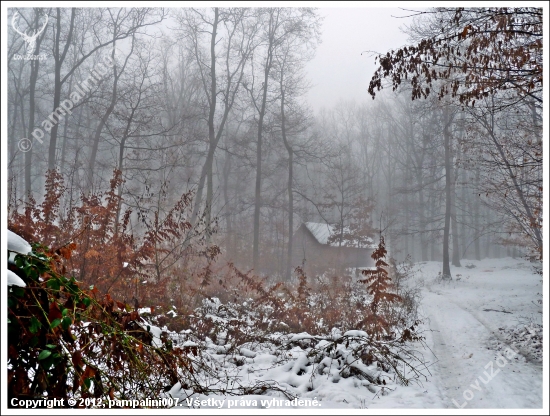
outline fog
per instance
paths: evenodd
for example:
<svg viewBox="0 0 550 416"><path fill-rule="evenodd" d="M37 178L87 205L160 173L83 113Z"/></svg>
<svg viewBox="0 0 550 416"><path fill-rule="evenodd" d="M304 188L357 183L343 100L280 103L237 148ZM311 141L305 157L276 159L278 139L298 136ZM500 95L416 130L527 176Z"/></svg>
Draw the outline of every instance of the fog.
<svg viewBox="0 0 550 416"><path fill-rule="evenodd" d="M376 68L372 52L384 53L389 50L398 48L406 44L408 35L399 28L412 20L405 17L412 13L399 8L372 7L349 7L345 8L335 7L319 8L319 14L323 17L322 38L322 43L318 46L315 57L306 65L306 72L312 85L307 94L307 101L313 110L317 111L323 107L329 108L335 105L338 101L343 100L362 102L373 99L367 93L370 76Z"/></svg>
<svg viewBox="0 0 550 416"><path fill-rule="evenodd" d="M109 232L154 239L167 257L142 263L159 275L186 271L193 256L201 256L277 279L291 279L297 266L305 266L309 274L366 266L381 236L385 239L390 256L398 262L432 260L457 266L483 257L532 256L542 249L542 109L539 90L518 99L509 89L479 100L475 107L462 104L448 94L438 100L439 89L453 78L436 80L431 94L412 101L410 76L393 89L385 78L374 99L367 89L379 65L374 58L435 30L429 16L411 17L412 12L396 8L324 8L168 9L48 8L7 8L7 84L4 126L8 139L4 160L7 167L8 220L31 206L28 223L71 224L75 235L90 215L110 215ZM343 250L330 252L336 257L328 262L309 250L314 246L362 248L365 261L355 264ZM329 228L322 242L307 223ZM62 245L52 228L42 227L40 232ZM111 181L117 170L121 180Z"/></svg>

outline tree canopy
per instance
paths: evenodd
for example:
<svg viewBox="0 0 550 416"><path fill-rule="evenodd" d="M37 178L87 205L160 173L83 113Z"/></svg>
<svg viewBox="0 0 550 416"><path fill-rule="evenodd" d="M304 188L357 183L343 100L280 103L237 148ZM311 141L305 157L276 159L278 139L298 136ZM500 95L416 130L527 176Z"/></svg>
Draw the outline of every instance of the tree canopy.
<svg viewBox="0 0 550 416"><path fill-rule="evenodd" d="M371 79L368 91L374 99L376 92L383 88L382 80L389 78L395 91L404 79L410 78L412 89L412 99L427 97L434 88L434 82L441 79L449 80L437 86L439 98L449 95L458 98L461 104L474 106L475 101L504 90L514 90L520 99L529 96L541 103L543 63L542 65L542 8L437 8L427 12L419 12L419 15L432 15L435 30L415 45L402 48L377 57L380 65Z"/></svg>

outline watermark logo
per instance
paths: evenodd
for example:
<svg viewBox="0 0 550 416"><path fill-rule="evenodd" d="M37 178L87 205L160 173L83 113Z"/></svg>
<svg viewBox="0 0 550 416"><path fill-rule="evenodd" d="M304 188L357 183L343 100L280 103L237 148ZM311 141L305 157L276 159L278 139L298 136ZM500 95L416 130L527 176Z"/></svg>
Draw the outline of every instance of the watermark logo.
<svg viewBox="0 0 550 416"><path fill-rule="evenodd" d="M26 138L22 138L18 143L18 147L21 152L28 152L32 147L32 141Z"/></svg>
<svg viewBox="0 0 550 416"><path fill-rule="evenodd" d="M491 361L484 366L485 371L483 375L478 376L474 383L470 384L471 389L466 389L463 393L464 403L460 404L454 399L451 400L455 406L460 409L465 407L475 396L474 390L481 392L483 385L487 384L501 371L500 368L502 368L508 364L508 360L511 360L519 352L511 348L507 348L504 352L506 359L502 354L498 353L498 356L495 361ZM494 362L499 368L494 367ZM479 381L480 381L484 384L480 385Z"/></svg>
<svg viewBox="0 0 550 416"><path fill-rule="evenodd" d="M36 47L36 41L38 37L45 29L48 22L48 16L46 13L46 20L41 29L31 35L27 35L28 28L26 32L21 32L16 26L16 24L19 20L19 13L15 12L12 18L12 28L19 34L20 34L23 39L26 43L26 50L27 54L32 54Z"/></svg>

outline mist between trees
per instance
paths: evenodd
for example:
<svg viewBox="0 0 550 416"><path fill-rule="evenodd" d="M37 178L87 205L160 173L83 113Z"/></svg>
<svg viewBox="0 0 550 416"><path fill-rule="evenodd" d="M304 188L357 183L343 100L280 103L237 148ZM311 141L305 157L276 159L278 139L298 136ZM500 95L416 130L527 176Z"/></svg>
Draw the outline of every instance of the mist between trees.
<svg viewBox="0 0 550 416"><path fill-rule="evenodd" d="M389 253L396 260L443 261L459 266L464 259L528 255L536 259L542 255L542 80L535 75L542 72L542 12L537 9L440 9L418 15L408 29L413 45L424 39L437 39L417 48L380 56L381 69L373 76L371 95L391 79L394 89L376 93L376 99L361 104L344 100L329 104L315 115L304 98L309 85L304 66L313 56L322 36L322 23L317 10L309 8L215 8L211 9L111 8L10 8L8 18L18 11L18 27L38 33L48 15L50 23L38 36L30 52L20 34L8 28L8 154L10 212L21 211L27 202L44 197L47 170L57 169L67 189L60 197L59 212L70 212L83 195L108 191L115 168L123 174L115 190L121 202L113 205L119 222L128 211L129 228L138 237L152 228L148 214L165 219L186 191L193 190L193 208L185 219L192 226L202 223L208 244L219 245L222 257L238 266L278 278L289 278L300 256L291 238L303 222L330 223L335 231L330 237L333 246L346 246L359 239L385 237ZM68 97L104 56L116 57L116 62L58 123L46 129L41 123ZM27 153L18 148L18 139L31 137L36 128L44 129L43 145L35 140ZM497 33L494 37L482 35L476 17ZM15 59L25 53L47 57L33 60ZM521 23L525 34L507 34Z"/></svg>

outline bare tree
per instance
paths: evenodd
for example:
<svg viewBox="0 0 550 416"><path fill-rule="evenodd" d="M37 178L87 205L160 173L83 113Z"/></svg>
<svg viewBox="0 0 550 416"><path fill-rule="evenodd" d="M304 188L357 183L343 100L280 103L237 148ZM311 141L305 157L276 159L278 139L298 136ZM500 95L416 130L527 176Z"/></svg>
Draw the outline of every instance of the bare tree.
<svg viewBox="0 0 550 416"><path fill-rule="evenodd" d="M206 179L206 190L205 219L208 225L211 221L211 216L213 200L213 170L214 156L225 127L229 114L234 104L239 91L249 57L256 45L255 35L258 29L257 23L250 15L250 9L226 9L214 8L210 11L194 9L187 9L176 16L182 28L183 37L187 40L198 65L204 95L207 105L208 113L207 122L208 130L207 153L200 176L193 214L192 223L196 220L198 210L203 198L204 184ZM221 114L217 110L220 95L222 107ZM205 41L208 42L208 52L205 51ZM217 69L218 63L223 69L219 73Z"/></svg>
<svg viewBox="0 0 550 416"><path fill-rule="evenodd" d="M262 204L261 193L262 171L262 151L264 128L264 121L267 109L270 81L270 76L276 62L276 57L287 40L295 38L305 39L318 37L319 19L315 11L309 8L268 8L258 10L258 15L263 28L261 35L261 47L256 55L259 65L259 76L261 85L257 86L256 81L256 75L253 68L250 80L245 86L249 93L252 103L257 114L256 172L253 222L254 226L253 241L253 268L258 269L260 230L260 211Z"/></svg>
<svg viewBox="0 0 550 416"><path fill-rule="evenodd" d="M40 59L32 59L30 63L29 83L28 87L29 95L28 124L25 138L31 140L32 134L35 129L36 103L35 95L40 63ZM39 55L42 42L47 33L45 29L48 21L48 12L40 8L34 8L30 23L30 31L35 34L32 46L27 52L33 55ZM32 194L31 180L32 158L32 146L25 154L24 161L24 195L27 200ZM13 26L16 21L21 20L19 14L16 10L11 20ZM21 95L17 93L17 98ZM10 54L12 58L14 54Z"/></svg>
<svg viewBox="0 0 550 416"><path fill-rule="evenodd" d="M56 168L56 158L57 140L59 121L65 113L60 107L63 86L75 71L90 57L103 48L131 36L142 28L161 22L166 16L163 9L121 9L117 10L109 9L96 9L100 13L94 17L98 21L102 21L104 17L103 13L109 13L115 28L114 36L104 36L95 25L91 25L93 33L91 34L97 42L91 46L89 51L83 52L81 58L69 68L62 77L62 72L67 54L73 38L78 9L70 8L70 16L64 16L69 21L65 33L62 32L62 25L63 15L67 9L56 8L56 24L54 28L54 36L53 53L54 63L53 110L50 115L47 130L50 134L50 139L48 157L48 170ZM98 83L91 78L91 83Z"/></svg>

